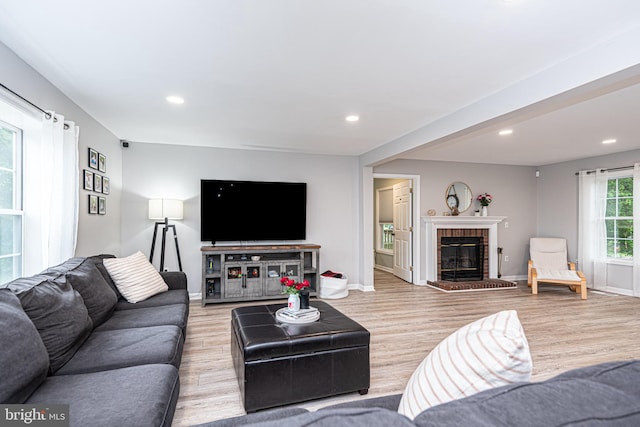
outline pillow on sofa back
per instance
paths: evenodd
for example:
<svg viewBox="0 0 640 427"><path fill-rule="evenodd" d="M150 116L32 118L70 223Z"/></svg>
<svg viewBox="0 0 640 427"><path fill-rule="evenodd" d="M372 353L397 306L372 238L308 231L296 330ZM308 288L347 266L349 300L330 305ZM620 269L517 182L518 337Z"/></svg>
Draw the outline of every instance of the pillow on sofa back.
<svg viewBox="0 0 640 427"><path fill-rule="evenodd" d="M103 263L120 292L128 302L133 303L139 302L159 293L168 291L168 287L160 275L146 258L143 253L139 251L127 257L119 258L104 259Z"/></svg>
<svg viewBox="0 0 640 427"><path fill-rule="evenodd" d="M516 311L506 310L476 321L461 328L445 339L432 350L412 375L407 385L401 400L398 412L412 419L430 407L474 394L480 391L515 382L530 381L532 365L529 347Z"/></svg>
<svg viewBox="0 0 640 427"><path fill-rule="evenodd" d="M36 327L49 355L50 372L54 373L67 362L86 339L92 330L92 321L80 294L72 288L68 282L54 282L50 276L38 275L25 278L16 279L6 285L19 299L24 310Z"/></svg>
<svg viewBox="0 0 640 427"><path fill-rule="evenodd" d="M24 311L18 298L8 289L0 289L0 341L3 345L0 351L0 402L9 404L24 403L36 388L45 380L49 366L49 356L36 328Z"/></svg>

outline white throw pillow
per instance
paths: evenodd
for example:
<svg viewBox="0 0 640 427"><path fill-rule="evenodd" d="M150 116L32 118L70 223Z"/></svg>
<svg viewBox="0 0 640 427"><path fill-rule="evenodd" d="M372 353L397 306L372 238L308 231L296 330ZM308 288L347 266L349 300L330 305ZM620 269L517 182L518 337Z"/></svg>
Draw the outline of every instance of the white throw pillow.
<svg viewBox="0 0 640 427"><path fill-rule="evenodd" d="M528 343L515 310L506 310L476 321L461 328L445 339L433 349L413 373L407 385L397 411L413 420L421 412L433 406L474 394L483 390L515 382L529 381L531 377L532 363Z"/></svg>
<svg viewBox="0 0 640 427"><path fill-rule="evenodd" d="M147 259L142 252L139 251L129 256L122 258L106 258L102 261L104 265L119 291L129 303L136 303L142 301L156 294L168 291L168 287L158 272Z"/></svg>

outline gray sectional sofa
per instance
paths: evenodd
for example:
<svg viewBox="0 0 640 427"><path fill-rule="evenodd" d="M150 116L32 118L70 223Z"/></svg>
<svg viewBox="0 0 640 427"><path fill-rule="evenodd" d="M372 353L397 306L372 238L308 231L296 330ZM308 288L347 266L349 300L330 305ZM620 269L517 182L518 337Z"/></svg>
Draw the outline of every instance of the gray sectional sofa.
<svg viewBox="0 0 640 427"><path fill-rule="evenodd" d="M181 360L189 310L186 276L180 272L166 272L160 273L170 289L133 305L122 298L102 263L107 254L85 258L72 258L35 276L17 279L0 287L0 402L7 404L68 404L70 426L171 426L179 391L178 370Z"/></svg>
<svg viewBox="0 0 640 427"><path fill-rule="evenodd" d="M230 427L247 426L278 427L282 426L329 427L341 426L386 427L390 426L451 427L467 426L482 427L538 426L542 427L561 426L608 426L628 427L640 425L640 360L606 363L572 370L542 382L517 383L487 390L468 397L435 406L420 413L413 421L396 412L401 398L400 394L339 404L309 412L302 408L286 407L203 424L199 427Z"/></svg>

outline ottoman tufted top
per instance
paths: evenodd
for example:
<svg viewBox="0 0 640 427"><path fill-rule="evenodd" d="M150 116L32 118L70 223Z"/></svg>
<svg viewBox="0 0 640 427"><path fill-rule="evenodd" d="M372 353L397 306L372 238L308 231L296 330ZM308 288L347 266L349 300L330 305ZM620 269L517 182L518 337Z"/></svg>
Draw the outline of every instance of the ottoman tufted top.
<svg viewBox="0 0 640 427"><path fill-rule="evenodd" d="M369 331L356 322L328 304L321 301L312 301L311 305L320 311L320 319L316 322L308 324L288 324L277 322L275 318L276 311L284 306L281 304L241 307L232 310L232 329L238 339L238 343L243 350L245 362L268 359L301 354L369 345L370 335Z"/></svg>

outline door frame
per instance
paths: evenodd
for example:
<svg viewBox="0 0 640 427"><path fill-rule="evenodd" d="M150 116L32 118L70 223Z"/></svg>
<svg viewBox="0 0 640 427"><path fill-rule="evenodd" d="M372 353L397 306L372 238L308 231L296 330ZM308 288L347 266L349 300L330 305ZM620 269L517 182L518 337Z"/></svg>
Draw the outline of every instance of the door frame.
<svg viewBox="0 0 640 427"><path fill-rule="evenodd" d="M420 175L412 174L378 173L372 173L370 189L374 187L374 179L402 179L411 180L413 188L412 207L413 230L412 245L413 284L418 285L421 277L420 250L420 237L422 233L421 226L420 203ZM375 267L375 263L373 259L375 255L375 223L368 233L374 237L371 239L364 239L365 243L364 254L370 254L371 258L371 276ZM375 215L375 204L373 203L374 195L370 194L372 210L370 212L372 219Z"/></svg>

